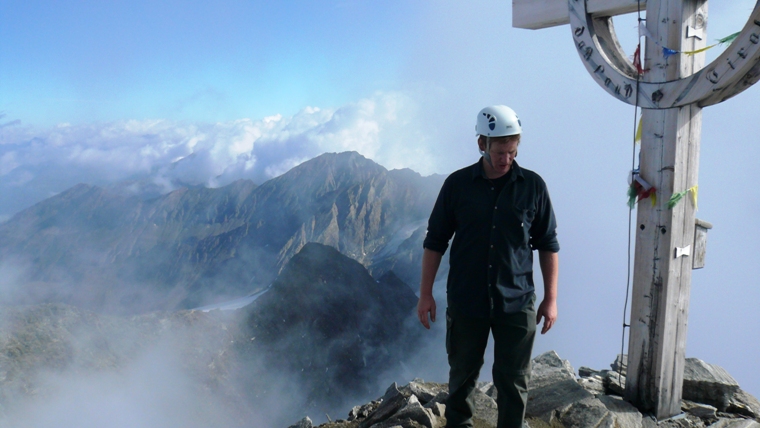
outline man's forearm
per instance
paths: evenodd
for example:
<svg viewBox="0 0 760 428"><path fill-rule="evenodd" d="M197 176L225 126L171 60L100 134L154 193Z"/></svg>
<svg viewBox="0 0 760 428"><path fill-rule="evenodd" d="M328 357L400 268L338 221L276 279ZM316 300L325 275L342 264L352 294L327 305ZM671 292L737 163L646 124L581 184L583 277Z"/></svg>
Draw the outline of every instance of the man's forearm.
<svg viewBox="0 0 760 428"><path fill-rule="evenodd" d="M420 287L420 296L427 295L432 295L432 290L436 275L442 259L443 254L429 249L425 248L423 253L422 264L422 271Z"/></svg>
<svg viewBox="0 0 760 428"><path fill-rule="evenodd" d="M558 269L558 255L556 252L546 251L539 251L539 259L544 285L544 300L556 301L557 297Z"/></svg>

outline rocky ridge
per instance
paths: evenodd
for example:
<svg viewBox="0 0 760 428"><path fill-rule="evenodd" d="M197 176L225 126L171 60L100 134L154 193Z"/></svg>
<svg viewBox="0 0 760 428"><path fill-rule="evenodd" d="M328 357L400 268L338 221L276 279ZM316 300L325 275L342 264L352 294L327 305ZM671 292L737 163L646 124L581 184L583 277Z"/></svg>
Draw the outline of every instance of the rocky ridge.
<svg viewBox="0 0 760 428"><path fill-rule="evenodd" d="M7 304L68 303L92 310L133 314L156 310L189 309L246 295L269 286L293 255L309 242L325 244L362 263L376 278L391 270L406 283L417 283L425 224L444 178L440 176L423 177L410 170L389 170L354 152L325 154L303 163L284 174L258 186L244 179L220 188L183 187L161 196L136 194L119 185L108 189L81 184L26 209L0 225L0 268L10 269L17 286L12 296L4 295Z"/></svg>
<svg viewBox="0 0 760 428"><path fill-rule="evenodd" d="M682 414L668 420L658 421L652 416L643 414L622 398L626 369L626 358L619 356L611 366L612 370L597 370L581 367L577 376L569 362L560 358L553 350L533 358L525 426L534 428L760 428L760 401L742 390L734 379L722 368L694 358L687 358L683 391ZM346 418L321 424L318 428L445 428L445 401L448 389L447 385L416 379L402 387L392 383L383 396L369 403L354 407ZM493 384L480 382L475 392L476 411L473 421L475 428L491 428L496 426L498 412L495 400L497 392ZM288 428L310 428L315 427L308 416Z"/></svg>
<svg viewBox="0 0 760 428"><path fill-rule="evenodd" d="M418 343L420 329L410 322L418 300L410 287L390 272L375 281L361 264L341 254L335 248L315 243L308 243L293 257L274 283L271 290L240 312L241 326L237 348L241 354L252 354L266 348L264 367L296 374L297 383L306 400L304 406L322 408L327 404L339 405L343 396L370 396L379 375L390 367L396 367L414 351L414 344Z"/></svg>

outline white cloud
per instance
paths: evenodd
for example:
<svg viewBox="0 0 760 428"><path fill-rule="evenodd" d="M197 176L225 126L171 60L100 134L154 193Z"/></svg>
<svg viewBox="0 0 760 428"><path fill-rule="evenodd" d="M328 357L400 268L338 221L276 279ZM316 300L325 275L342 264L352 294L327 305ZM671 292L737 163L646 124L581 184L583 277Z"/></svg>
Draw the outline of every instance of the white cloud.
<svg viewBox="0 0 760 428"><path fill-rule="evenodd" d="M99 185L106 185L126 179L148 179L168 191L178 184L188 184L218 187L242 178L261 183L280 174L305 161L326 152L356 151L389 168L410 167L423 173L432 172L432 165L419 160L430 157L414 126L417 109L411 97L401 93L377 93L371 97L335 109L307 107L290 117L275 115L258 120L246 119L215 123L192 123L163 120L128 120L116 122L73 125L63 124L46 129L17 126L5 128L0 136L0 215L6 216L80 182Z"/></svg>

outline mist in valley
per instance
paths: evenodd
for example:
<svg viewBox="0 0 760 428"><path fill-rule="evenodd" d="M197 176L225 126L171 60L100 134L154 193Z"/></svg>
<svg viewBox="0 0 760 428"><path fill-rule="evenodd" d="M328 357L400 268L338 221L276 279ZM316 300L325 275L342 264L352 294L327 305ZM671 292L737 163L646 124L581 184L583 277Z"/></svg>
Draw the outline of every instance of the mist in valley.
<svg viewBox="0 0 760 428"><path fill-rule="evenodd" d="M391 382L404 384L415 378L443 382L448 378L445 351L445 278L435 288L440 316L430 331L424 331L414 314L415 292L388 270L398 295L358 263L330 249L318 259L287 277L279 278L246 306L232 310L219 310L226 302L209 295L204 308L154 311L154 306L172 304L161 293L138 284L120 284L130 290L131 300L92 299L91 292L108 296L119 291L99 284L43 283L20 282L34 262L8 258L0 267L0 369L0 401L2 420L8 426L48 427L73 426L286 426L307 415L316 422L345 418L352 406L377 399ZM355 270L342 280L347 294L329 295L336 280L330 277L346 263ZM360 280L381 287L376 295L355 295L351 287ZM209 282L209 290L225 280L223 275ZM368 338L354 340L351 332L368 333ZM329 288L314 291L312 283L325 284ZM72 260L90 259L84 250ZM259 323L277 327L255 330ZM312 329L314 322L326 323L318 330ZM299 315L313 324L305 325L297 319ZM336 268L334 257L343 259ZM392 248L405 247L391 241ZM350 326L346 334L335 333ZM67 298L69 303L56 303Z"/></svg>

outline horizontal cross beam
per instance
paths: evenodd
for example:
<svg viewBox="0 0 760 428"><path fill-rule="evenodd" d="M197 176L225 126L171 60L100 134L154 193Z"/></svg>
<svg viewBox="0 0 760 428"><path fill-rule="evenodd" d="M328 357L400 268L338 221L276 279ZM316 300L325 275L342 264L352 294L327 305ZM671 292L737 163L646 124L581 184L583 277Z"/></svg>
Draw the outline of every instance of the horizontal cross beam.
<svg viewBox="0 0 760 428"><path fill-rule="evenodd" d="M568 24L569 16L567 0L512 0L512 24L514 28L533 29L539 29ZM635 12L640 8L646 11L646 0L587 0L587 11L593 16L613 16Z"/></svg>

